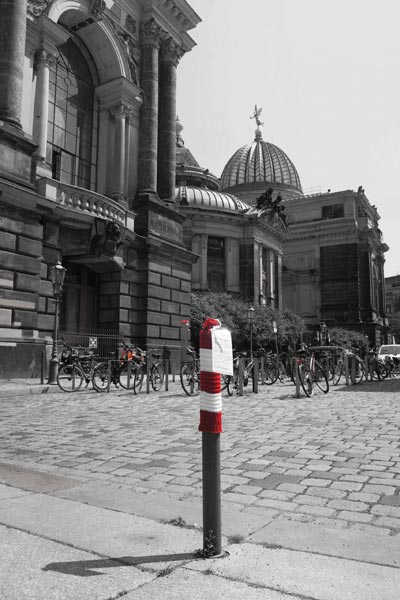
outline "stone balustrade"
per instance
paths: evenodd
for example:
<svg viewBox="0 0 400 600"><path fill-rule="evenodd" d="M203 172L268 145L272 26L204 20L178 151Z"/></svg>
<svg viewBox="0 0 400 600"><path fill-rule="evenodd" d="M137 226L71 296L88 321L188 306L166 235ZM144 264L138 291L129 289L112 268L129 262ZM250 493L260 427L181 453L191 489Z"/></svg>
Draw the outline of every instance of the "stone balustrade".
<svg viewBox="0 0 400 600"><path fill-rule="evenodd" d="M38 181L38 193L49 199L55 201L62 207L85 214L114 221L134 231L134 213L130 211L114 200L93 191L46 178L43 178Z"/></svg>

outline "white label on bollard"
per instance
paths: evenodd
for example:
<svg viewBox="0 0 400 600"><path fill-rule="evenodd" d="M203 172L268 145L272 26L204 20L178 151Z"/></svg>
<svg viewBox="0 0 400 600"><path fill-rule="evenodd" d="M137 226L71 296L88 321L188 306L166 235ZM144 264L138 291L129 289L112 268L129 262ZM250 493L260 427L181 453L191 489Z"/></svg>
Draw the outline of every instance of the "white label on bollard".
<svg viewBox="0 0 400 600"><path fill-rule="evenodd" d="M222 328L215 328L211 330L212 342L212 372L228 375L233 375L233 363L232 342L231 333L228 329Z"/></svg>

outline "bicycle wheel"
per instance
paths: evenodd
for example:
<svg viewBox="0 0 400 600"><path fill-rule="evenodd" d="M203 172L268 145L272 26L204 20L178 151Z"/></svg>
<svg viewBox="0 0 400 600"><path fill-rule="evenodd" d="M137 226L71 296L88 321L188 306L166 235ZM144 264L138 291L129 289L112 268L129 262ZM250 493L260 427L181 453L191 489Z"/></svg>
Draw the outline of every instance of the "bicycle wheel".
<svg viewBox="0 0 400 600"><path fill-rule="evenodd" d="M359 383L364 379L365 375L365 366L362 360L357 357L355 363L354 368L351 369L350 378L353 384L357 384Z"/></svg>
<svg viewBox="0 0 400 600"><path fill-rule="evenodd" d="M343 362L340 360L335 364L333 378L332 376L332 381L333 385L338 385L343 373Z"/></svg>
<svg viewBox="0 0 400 600"><path fill-rule="evenodd" d="M233 373L235 374L232 376L228 376L226 382L226 387L228 395L231 396L233 395L235 389L237 389L237 374Z"/></svg>
<svg viewBox="0 0 400 600"><path fill-rule="evenodd" d="M315 363L315 370L314 377L315 383L322 392L327 393L328 393L329 389L329 384L328 379L324 370L319 363Z"/></svg>
<svg viewBox="0 0 400 600"><path fill-rule="evenodd" d="M59 369L57 375L57 382L59 386L63 391L70 392L78 391L81 387L84 379L84 375L79 367L75 365L62 365Z"/></svg>
<svg viewBox="0 0 400 600"><path fill-rule="evenodd" d="M287 372L286 367L282 361L281 360L278 364L278 378L281 383L285 383L285 382L287 379Z"/></svg>
<svg viewBox="0 0 400 600"><path fill-rule="evenodd" d="M193 363L183 363L180 370L180 376L181 384L183 389L187 395L192 396L196 395L199 391L199 378L194 367Z"/></svg>
<svg viewBox="0 0 400 600"><path fill-rule="evenodd" d="M109 371L107 363L99 363L95 368L93 372L92 381L93 388L98 392L104 392L108 390L109 384Z"/></svg>
<svg viewBox="0 0 400 600"><path fill-rule="evenodd" d="M263 383L267 385L271 385L276 382L279 376L279 371L277 366L275 362L269 361L265 363L264 370L264 379Z"/></svg>
<svg viewBox="0 0 400 600"><path fill-rule="evenodd" d="M157 364L153 364L150 370L150 379L152 387L154 391L159 391L162 387L164 380L164 372L163 365L160 363L155 363Z"/></svg>
<svg viewBox="0 0 400 600"><path fill-rule="evenodd" d="M118 378L120 385L125 389L132 389L134 385L135 371L137 366L134 361L125 361L120 367Z"/></svg>
<svg viewBox="0 0 400 600"><path fill-rule="evenodd" d="M222 374L221 377L221 391L222 391L227 388L228 380L230 376L228 375Z"/></svg>
<svg viewBox="0 0 400 600"><path fill-rule="evenodd" d="M380 380L386 378L388 374L388 370L384 364L378 361L376 361L373 367L372 374L373 379L378 380Z"/></svg>
<svg viewBox="0 0 400 600"><path fill-rule="evenodd" d="M314 391L315 382L309 367L310 366L302 364L303 365L299 365L299 374L300 382L304 392L308 398L313 395Z"/></svg>
<svg viewBox="0 0 400 600"><path fill-rule="evenodd" d="M134 393L137 394L141 391L144 379L144 377L146 366L143 364L141 364L136 366L133 384Z"/></svg>

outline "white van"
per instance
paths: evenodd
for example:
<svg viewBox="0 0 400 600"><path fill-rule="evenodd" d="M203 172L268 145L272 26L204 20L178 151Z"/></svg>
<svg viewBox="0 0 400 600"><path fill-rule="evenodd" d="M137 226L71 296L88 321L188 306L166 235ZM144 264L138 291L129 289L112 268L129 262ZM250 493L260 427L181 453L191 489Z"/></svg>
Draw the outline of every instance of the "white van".
<svg viewBox="0 0 400 600"><path fill-rule="evenodd" d="M377 356L378 360L380 360L384 362L387 357L390 358L395 358L400 359L400 344L392 344L390 345L381 345L378 351L378 355Z"/></svg>

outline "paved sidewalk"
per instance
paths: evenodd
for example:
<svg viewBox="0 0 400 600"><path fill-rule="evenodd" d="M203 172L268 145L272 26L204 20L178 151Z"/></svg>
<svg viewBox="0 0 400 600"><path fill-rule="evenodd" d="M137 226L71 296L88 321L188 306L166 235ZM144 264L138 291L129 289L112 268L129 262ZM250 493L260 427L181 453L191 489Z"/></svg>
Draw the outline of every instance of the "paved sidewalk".
<svg viewBox="0 0 400 600"><path fill-rule="evenodd" d="M121 391L101 395L89 390L72 396L33 382L3 382L0 392L0 597L8 600L59 599L140 600L162 598L285 600L398 600L400 585L400 450L398 442L400 379L340 389L309 399L294 399L293 386L273 386L243 397L224 398L224 433L221 437L223 546L228 555L217 559L198 559L194 551L202 546L201 461L201 436L197 433L198 399L185 397L176 383L168 392L136 396Z"/></svg>

